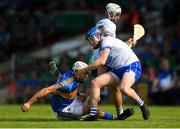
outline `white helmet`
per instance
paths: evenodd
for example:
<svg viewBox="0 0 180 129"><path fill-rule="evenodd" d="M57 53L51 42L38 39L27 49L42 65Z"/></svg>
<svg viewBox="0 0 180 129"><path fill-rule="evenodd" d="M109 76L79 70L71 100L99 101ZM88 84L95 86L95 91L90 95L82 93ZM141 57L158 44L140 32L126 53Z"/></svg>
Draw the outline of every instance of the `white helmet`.
<svg viewBox="0 0 180 129"><path fill-rule="evenodd" d="M72 68L74 72L83 68L87 67L88 65L85 63L81 61L78 61L74 63L72 67Z"/></svg>
<svg viewBox="0 0 180 129"><path fill-rule="evenodd" d="M108 13L112 12L113 13L113 17L118 13L122 14L121 13L121 11L122 11L120 6L118 4L112 3L108 3L106 6L106 10Z"/></svg>

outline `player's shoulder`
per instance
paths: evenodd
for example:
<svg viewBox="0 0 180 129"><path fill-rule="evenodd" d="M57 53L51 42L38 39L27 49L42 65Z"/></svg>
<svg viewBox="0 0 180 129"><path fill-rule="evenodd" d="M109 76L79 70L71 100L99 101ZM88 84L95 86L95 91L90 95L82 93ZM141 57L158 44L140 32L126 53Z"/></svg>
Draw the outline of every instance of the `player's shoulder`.
<svg viewBox="0 0 180 129"><path fill-rule="evenodd" d="M57 84L58 84L74 76L73 70L69 70L67 71L64 73L63 73L61 77L59 77L56 83Z"/></svg>
<svg viewBox="0 0 180 129"><path fill-rule="evenodd" d="M62 78L70 77L73 76L73 70L69 69L71 70L66 71L62 76Z"/></svg>
<svg viewBox="0 0 180 129"><path fill-rule="evenodd" d="M113 41L114 43L114 37L108 36L102 38L101 42L102 46L104 44L112 44Z"/></svg>
<svg viewBox="0 0 180 129"><path fill-rule="evenodd" d="M111 23L115 24L110 20L111 19L105 18L100 20L96 23L99 24L105 24L103 23L109 24L113 24Z"/></svg>
<svg viewBox="0 0 180 129"><path fill-rule="evenodd" d="M108 21L106 22L112 22L110 19L106 18L102 19L100 19L99 22L101 22L106 21L104 22Z"/></svg>
<svg viewBox="0 0 180 129"><path fill-rule="evenodd" d="M127 45L125 42L120 39L119 39L115 37L107 36L108 37L103 37L102 39L102 43L108 43L118 45Z"/></svg>
<svg viewBox="0 0 180 129"><path fill-rule="evenodd" d="M71 69L70 69L66 71L65 74L73 74L73 70Z"/></svg>
<svg viewBox="0 0 180 129"><path fill-rule="evenodd" d="M117 39L115 37L109 36L105 36L107 37L103 37L102 40L103 42L107 41L111 41Z"/></svg>

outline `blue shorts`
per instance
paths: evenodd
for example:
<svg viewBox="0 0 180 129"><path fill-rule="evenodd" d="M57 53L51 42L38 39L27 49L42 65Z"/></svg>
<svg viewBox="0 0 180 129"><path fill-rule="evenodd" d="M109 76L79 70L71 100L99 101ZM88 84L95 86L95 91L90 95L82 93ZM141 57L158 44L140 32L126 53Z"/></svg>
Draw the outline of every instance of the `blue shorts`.
<svg viewBox="0 0 180 129"><path fill-rule="evenodd" d="M113 73L121 79L122 79L122 78L124 74L124 73L132 71L135 75L135 81L136 81L140 78L142 71L142 69L140 61L136 61L138 62L131 63L130 65L123 67L122 67L118 69L112 69L111 72Z"/></svg>

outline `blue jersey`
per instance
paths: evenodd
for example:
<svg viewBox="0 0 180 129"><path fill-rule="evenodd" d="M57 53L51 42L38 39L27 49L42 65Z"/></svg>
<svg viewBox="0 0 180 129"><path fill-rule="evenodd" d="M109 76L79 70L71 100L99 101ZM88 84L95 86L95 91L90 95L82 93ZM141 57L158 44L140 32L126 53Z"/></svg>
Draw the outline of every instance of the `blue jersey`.
<svg viewBox="0 0 180 129"><path fill-rule="evenodd" d="M58 113L62 111L62 109L66 107L71 104L75 97L78 93L79 86L79 82L78 81L74 79L74 74L72 70L70 70L65 73L57 80L56 85L57 83L57 88L56 92L54 92L51 96L51 106L53 110L53 111Z"/></svg>

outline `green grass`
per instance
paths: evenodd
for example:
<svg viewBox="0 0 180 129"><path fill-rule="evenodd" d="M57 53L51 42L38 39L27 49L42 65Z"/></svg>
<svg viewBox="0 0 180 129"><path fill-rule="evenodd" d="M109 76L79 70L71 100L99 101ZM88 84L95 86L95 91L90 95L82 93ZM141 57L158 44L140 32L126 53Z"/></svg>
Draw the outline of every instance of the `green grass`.
<svg viewBox="0 0 180 129"><path fill-rule="evenodd" d="M26 113L21 112L20 110L20 106L18 105L6 105L4 106L0 106L0 128L53 128L180 128L180 107L169 107L151 106L149 107L151 112L151 117L150 119L146 121L142 118L140 110L137 106L133 106L135 109L135 114L130 118L124 121L115 121L101 120L93 122L77 121L60 121L56 119L54 114L51 110L50 106L46 105L34 105L32 106L30 111ZM114 107L111 105L107 106L101 106L101 109L115 114Z"/></svg>

